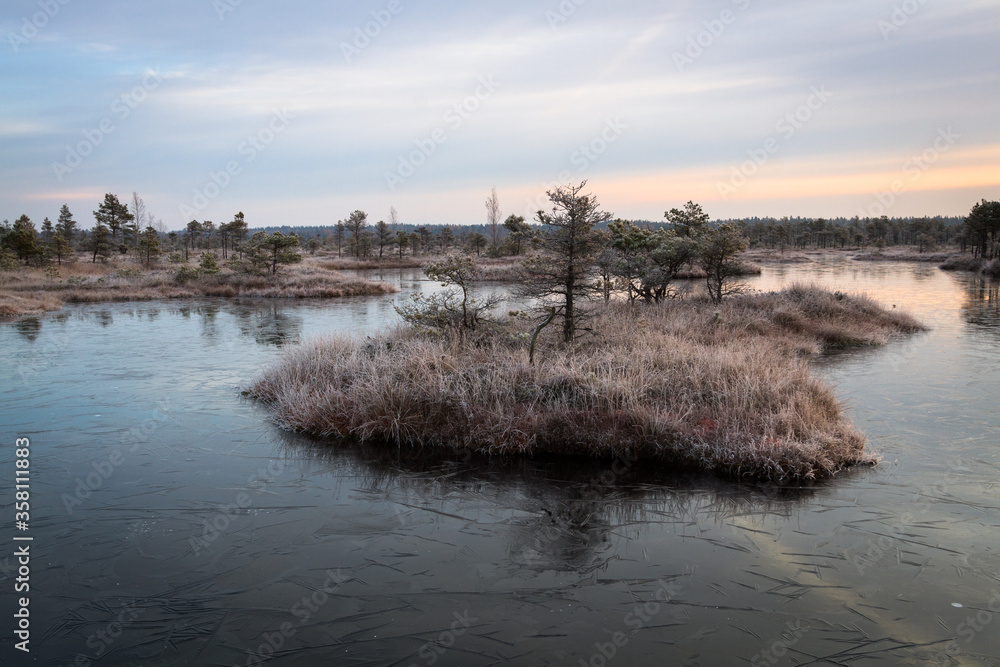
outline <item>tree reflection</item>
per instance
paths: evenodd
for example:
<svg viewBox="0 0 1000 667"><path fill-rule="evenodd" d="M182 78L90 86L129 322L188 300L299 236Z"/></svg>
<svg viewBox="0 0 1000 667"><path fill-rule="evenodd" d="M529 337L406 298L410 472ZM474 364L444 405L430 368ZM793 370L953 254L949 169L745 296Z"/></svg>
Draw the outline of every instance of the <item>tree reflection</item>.
<svg viewBox="0 0 1000 667"><path fill-rule="evenodd" d="M1000 336L1000 281L988 279L979 275L968 280L965 287L965 301L962 308L964 317L967 323L983 327Z"/></svg>
<svg viewBox="0 0 1000 667"><path fill-rule="evenodd" d="M601 555L611 547L612 534L637 539L653 524L671 523L696 530L700 522L720 523L737 517L756 516L762 521L769 515L787 517L830 483L791 487L740 484L697 473L663 471L639 462L518 458L500 459L447 449L410 449L378 444L345 444L289 433L276 428L274 433L283 446L283 457L304 463L307 475L323 471L338 478L351 479L354 487L393 506L402 517L419 508L452 517L452 507L484 502L497 513L469 529L494 530L501 526L506 535L508 563L519 569L590 571L602 563Z"/></svg>
<svg viewBox="0 0 1000 667"><path fill-rule="evenodd" d="M272 302L257 305L253 307L241 306L234 308L233 314L241 335L252 339L259 344L280 347L299 341L303 327L303 317L285 309L280 305Z"/></svg>
<svg viewBox="0 0 1000 667"><path fill-rule="evenodd" d="M36 341L41 332L42 324L40 318L31 317L18 320L12 323L12 326L15 331L28 341L32 343Z"/></svg>

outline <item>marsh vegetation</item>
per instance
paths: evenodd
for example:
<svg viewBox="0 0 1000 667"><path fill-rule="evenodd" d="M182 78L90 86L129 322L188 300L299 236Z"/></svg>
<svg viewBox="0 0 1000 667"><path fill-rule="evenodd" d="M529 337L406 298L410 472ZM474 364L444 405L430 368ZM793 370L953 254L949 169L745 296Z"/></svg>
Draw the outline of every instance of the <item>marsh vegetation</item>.
<svg viewBox="0 0 1000 667"><path fill-rule="evenodd" d="M697 204L672 212L677 222L671 230L644 230L626 222L610 226L610 246L596 226L609 218L581 185L552 191L553 213L540 216L545 224L534 253L520 265L522 280L514 290L538 311L548 311L544 320L522 310L494 318L495 302L474 295L475 267L470 258L452 257L426 267L427 276L455 289L396 308L406 323L388 332L362 340L348 337L321 338L294 349L250 386L247 393L271 405L277 422L287 428L321 435L407 446L445 447L491 454L553 454L573 456L640 458L737 477L761 479L811 479L829 476L846 467L876 460L864 447L865 437L850 424L831 390L809 374L808 358L830 347L883 344L893 336L922 329L912 317L883 308L870 299L801 286L770 294L745 294L738 281L744 271L737 257L748 243L732 225L710 230ZM678 273L690 263L704 270L707 298L683 298L675 288ZM562 324L538 338L543 327L556 318Z"/></svg>

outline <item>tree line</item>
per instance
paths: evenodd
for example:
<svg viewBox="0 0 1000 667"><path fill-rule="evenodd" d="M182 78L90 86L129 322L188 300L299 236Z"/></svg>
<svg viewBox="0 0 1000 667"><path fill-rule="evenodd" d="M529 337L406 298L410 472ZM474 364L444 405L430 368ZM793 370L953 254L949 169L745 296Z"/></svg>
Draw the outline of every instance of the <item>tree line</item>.
<svg viewBox="0 0 1000 667"><path fill-rule="evenodd" d="M312 252L324 248L355 259L378 259L441 255L457 250L478 256L519 258L540 246L546 221L538 216L533 225L517 214L504 217L495 187L485 201L486 223L478 226L412 225L401 223L396 208L391 208L387 219L370 224L367 212L357 209L330 227L250 230L242 211L225 223L191 220L181 231L167 231L161 220L156 220L136 192L126 204L109 192L93 213L95 224L89 230L79 227L67 205L62 206L55 224L46 217L38 229L26 215L0 225L0 258L1 266L59 264L85 251L92 262L107 261L112 255L131 255L148 266L165 254L173 261L188 261L192 253L218 253L240 271L266 273L278 270L274 258L300 245L299 238L314 230L301 244ZM751 248L784 249L861 249L905 245L916 246L921 253L943 246L955 246L987 259L998 257L1000 203L983 200L958 225L948 218L855 218L851 219L753 218L710 223L706 216L689 208L672 210L663 221L629 221L609 218L594 221L593 229L605 235L605 249L594 260L607 285L617 280L625 284L630 299L660 300L669 293L669 278L678 274L678 266L691 265L699 251L692 242L698 230L724 228Z"/></svg>
<svg viewBox="0 0 1000 667"><path fill-rule="evenodd" d="M89 230L80 228L68 206L64 204L55 224L45 217L39 230L26 214L21 216L12 224L6 220L0 226L0 267L9 270L19 265L42 266L54 261L58 264L75 259L78 252L86 252L93 263L108 261L113 255L130 256L149 267L165 253L172 263L187 263L192 252L201 251L198 271L209 274L218 272L216 249L234 271L251 274L275 275L280 265L294 263L302 259L294 250L299 244L298 236L260 230L251 234L243 213L237 213L232 221L216 225L213 221L191 221L180 231L167 231L161 220L155 222L141 197L135 192L129 204L123 204L115 194L107 193L93 213L95 223Z"/></svg>

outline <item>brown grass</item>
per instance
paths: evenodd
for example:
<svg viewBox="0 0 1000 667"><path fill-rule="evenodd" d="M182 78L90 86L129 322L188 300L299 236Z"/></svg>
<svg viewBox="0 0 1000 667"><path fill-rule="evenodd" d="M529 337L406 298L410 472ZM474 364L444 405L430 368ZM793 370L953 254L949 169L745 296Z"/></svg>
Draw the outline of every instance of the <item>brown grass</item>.
<svg viewBox="0 0 1000 667"><path fill-rule="evenodd" d="M11 317L40 314L46 312L62 309L63 301L48 294L26 293L14 295L10 293L0 292L0 317Z"/></svg>
<svg viewBox="0 0 1000 667"><path fill-rule="evenodd" d="M733 298L717 308L701 300L638 308L613 303L592 322L596 333L569 350L550 343L540 351L541 364L529 366L525 349L526 324L479 335L473 343L446 336L431 338L400 328L374 339L322 338L295 348L252 383L247 393L272 405L275 421L287 428L321 435L405 445L466 448L490 454L551 454L608 457L622 455L678 466L705 469L726 476L772 480L823 478L848 466L876 461L864 451L865 439L846 419L831 389L810 375L805 353L816 353L825 346L880 344L897 334L922 328L909 316L884 310L867 298L833 295L814 288L796 287L780 293Z"/></svg>
<svg viewBox="0 0 1000 667"><path fill-rule="evenodd" d="M477 275L477 280L484 282L521 282L524 278L524 273L521 266L521 258L506 258L502 259L476 259Z"/></svg>
<svg viewBox="0 0 1000 667"><path fill-rule="evenodd" d="M397 257L386 256L380 260L376 258L372 259L338 258L326 258L320 261L319 265L326 269L335 271L346 270L400 269L413 268L419 268L434 260L434 258L422 256L414 257L405 257L401 260Z"/></svg>
<svg viewBox="0 0 1000 667"><path fill-rule="evenodd" d="M956 253L952 251L931 251L920 253L917 246L899 246L883 250L872 250L855 253L851 258L857 261L870 261L874 262L885 261L901 261L935 263L939 264L955 257Z"/></svg>
<svg viewBox="0 0 1000 667"><path fill-rule="evenodd" d="M965 271L978 273L982 275L996 278L1000 278L1000 260L995 259L991 260L974 257L970 255L955 255L940 265L941 270L954 271Z"/></svg>
<svg viewBox="0 0 1000 667"><path fill-rule="evenodd" d="M805 263L811 263L815 261L815 255L820 254L817 252L809 253L797 250L787 249L783 252L778 249L756 248L740 252L740 257L742 260L754 263L777 263L782 264Z"/></svg>
<svg viewBox="0 0 1000 667"><path fill-rule="evenodd" d="M0 314L16 316L36 312L38 308L29 301L28 295L44 295L50 310L57 310L63 302L87 303L117 301L141 301L201 297L332 298L396 293L398 288L388 283L349 278L339 272L323 269L314 258L306 258L301 264L283 268L276 279L238 274L225 270L215 276L204 276L181 283L175 278L181 265L163 265L147 269L133 262L98 264L82 261L57 267L58 277L53 277L44 269L23 267L15 271L0 274L0 303L5 304ZM187 266L196 267L197 263L192 261Z"/></svg>
<svg viewBox="0 0 1000 667"><path fill-rule="evenodd" d="M707 277L706 273L701 267L694 265L688 265L680 270L674 277L677 279L703 279ZM763 271L762 267L754 263L745 260L741 258L739 264L738 270L734 275L741 276L760 275Z"/></svg>

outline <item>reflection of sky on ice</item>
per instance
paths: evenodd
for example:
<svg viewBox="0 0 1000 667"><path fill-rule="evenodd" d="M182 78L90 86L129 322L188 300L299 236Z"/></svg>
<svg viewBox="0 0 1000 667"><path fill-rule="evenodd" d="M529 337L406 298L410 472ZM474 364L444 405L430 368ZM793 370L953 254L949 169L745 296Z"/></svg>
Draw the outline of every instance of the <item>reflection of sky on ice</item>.
<svg viewBox="0 0 1000 667"><path fill-rule="evenodd" d="M833 656L843 664L866 664L866 652L890 663L944 661L945 643L915 647L960 636L966 616L986 607L996 587L996 499L998 420L994 408L1000 356L996 286L922 266L832 262L769 268L750 287L767 290L796 281L867 294L918 315L932 330L876 348L827 355L816 364L885 461L878 469L849 472L829 484L803 489L772 489L661 474L630 463L609 474L610 464L471 460L454 452L410 457L372 447L347 451L271 427L265 408L238 396L252 374L302 338L347 331L363 336L397 320L390 304L416 289L438 289L407 271L388 276L404 290L394 297L308 302L210 300L73 306L54 314L0 327L2 436L32 437L33 607L41 657L68 663L78 654L95 657L85 640L135 602L139 614L113 645L114 662L240 664L286 621L293 625L274 664L342 659L427 664L420 652L466 610L477 620L440 658L440 664L486 664L500 660L577 663L621 631L628 640L615 655L624 664L729 664L735 656L748 661L782 641L792 655ZM337 569L350 577L303 621L295 607ZM964 661L1000 653L994 632L978 632L959 646ZM635 615L667 582L671 598ZM13 453L4 448L3 469L11 469Z"/></svg>

